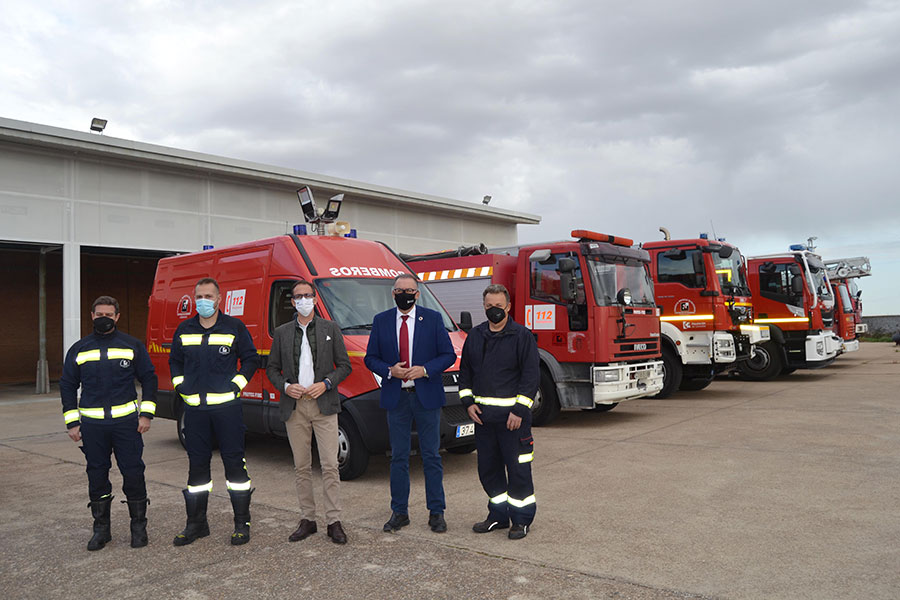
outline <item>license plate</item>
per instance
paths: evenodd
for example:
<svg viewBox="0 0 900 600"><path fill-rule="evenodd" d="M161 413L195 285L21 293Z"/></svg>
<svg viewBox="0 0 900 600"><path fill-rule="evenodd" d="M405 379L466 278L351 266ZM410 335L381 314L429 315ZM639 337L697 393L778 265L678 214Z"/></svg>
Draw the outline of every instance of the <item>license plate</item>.
<svg viewBox="0 0 900 600"><path fill-rule="evenodd" d="M456 438L459 438L474 435L475 431L475 423L468 423L468 424L457 426L456 431Z"/></svg>

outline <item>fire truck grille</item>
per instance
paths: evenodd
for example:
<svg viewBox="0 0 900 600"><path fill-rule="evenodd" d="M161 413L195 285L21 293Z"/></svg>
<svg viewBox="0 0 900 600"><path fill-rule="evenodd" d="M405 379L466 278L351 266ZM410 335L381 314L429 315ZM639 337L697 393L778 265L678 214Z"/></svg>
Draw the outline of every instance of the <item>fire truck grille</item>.
<svg viewBox="0 0 900 600"><path fill-rule="evenodd" d="M464 406L460 405L454 405L450 406L445 406L442 411L443 417L447 424L453 425L470 422L471 421Z"/></svg>
<svg viewBox="0 0 900 600"><path fill-rule="evenodd" d="M459 376L459 371L455 372L444 372L442 375L442 383L445 388L458 386Z"/></svg>

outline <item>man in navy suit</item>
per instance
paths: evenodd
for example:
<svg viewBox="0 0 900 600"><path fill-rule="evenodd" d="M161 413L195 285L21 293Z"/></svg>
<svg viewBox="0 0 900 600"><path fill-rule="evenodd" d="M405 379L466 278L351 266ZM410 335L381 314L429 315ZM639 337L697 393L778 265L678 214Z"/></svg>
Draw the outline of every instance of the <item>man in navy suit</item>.
<svg viewBox="0 0 900 600"><path fill-rule="evenodd" d="M456 355L441 316L438 312L415 305L419 292L416 278L408 273L395 278L392 292L397 307L375 315L365 358L365 365L381 379L381 405L387 412L392 453L390 475L392 517L384 524L384 532L394 532L410 523L408 513L409 481L409 461L412 422L416 424L425 477L426 499L430 515L428 523L433 532L446 533L447 527L444 517L445 501L442 481L443 471L439 453L441 408L446 401L442 380L442 372L455 363Z"/></svg>

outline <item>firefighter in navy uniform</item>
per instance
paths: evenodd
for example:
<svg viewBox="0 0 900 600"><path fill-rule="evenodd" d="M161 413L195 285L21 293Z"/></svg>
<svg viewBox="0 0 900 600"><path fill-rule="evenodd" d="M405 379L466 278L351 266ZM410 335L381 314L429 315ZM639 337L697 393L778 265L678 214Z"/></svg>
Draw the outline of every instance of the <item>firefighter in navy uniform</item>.
<svg viewBox="0 0 900 600"><path fill-rule="evenodd" d="M119 331L116 327L120 314L117 300L108 296L99 296L92 305L93 333L79 340L68 350L59 384L64 418L70 439L83 442L81 448L86 458L91 513L93 517L93 534L86 548L91 551L101 549L111 540L110 509L113 498L109 476L111 452L115 451L116 461L123 478L123 488L131 519L131 547L142 547L148 544L146 511L148 503L142 457L143 443L142 434L149 430L151 420L155 413L158 382L148 352L140 341ZM139 405L134 382L137 377L142 387L142 400ZM82 394L78 399L79 386Z"/></svg>
<svg viewBox="0 0 900 600"><path fill-rule="evenodd" d="M459 395L475 425L475 437L479 478L488 497L488 515L485 521L474 524L473 532L484 533L509 527L509 539L524 539L534 518L536 507L531 470L534 449L531 431L531 408L539 382L539 360L536 342L530 331L509 318L510 298L507 288L495 283L484 290L483 297L487 321L471 329L463 348L460 366Z"/></svg>
<svg viewBox="0 0 900 600"><path fill-rule="evenodd" d="M244 456L244 433L246 428L243 422L240 394L260 365L260 360L248 330L242 321L219 312L220 295L218 282L210 278L202 278L195 286L196 316L181 323L174 333L169 360L173 386L184 402L184 438L189 461L188 486L183 492L186 506L187 522L185 529L174 538L174 546L183 546L209 534L207 511L209 493L213 486L210 467L213 444L217 439L225 471L226 485L233 506L235 527L230 541L234 545L244 544L250 540L250 502L252 490Z"/></svg>

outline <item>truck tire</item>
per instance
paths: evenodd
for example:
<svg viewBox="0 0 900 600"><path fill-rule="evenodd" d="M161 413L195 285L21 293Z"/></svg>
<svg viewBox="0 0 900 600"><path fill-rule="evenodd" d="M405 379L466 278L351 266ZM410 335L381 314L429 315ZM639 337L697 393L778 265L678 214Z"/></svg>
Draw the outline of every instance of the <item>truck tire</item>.
<svg viewBox="0 0 900 600"><path fill-rule="evenodd" d="M476 450L476 444L474 443L467 444L448 448L447 449L447 453L458 454L467 454L472 452Z"/></svg>
<svg viewBox="0 0 900 600"><path fill-rule="evenodd" d="M663 384L663 388L655 395L651 398L662 399L666 398L679 389L682 381L683 371L681 360L679 356L667 345L662 345L662 358L664 375Z"/></svg>
<svg viewBox="0 0 900 600"><path fill-rule="evenodd" d="M359 477L366 471L369 460L369 453L356 426L351 417L347 416L343 412L339 414L338 425L339 446L338 451L338 462L341 481L348 481Z"/></svg>
<svg viewBox="0 0 900 600"><path fill-rule="evenodd" d="M539 388L535 396L532 408L532 426L542 426L550 424L558 415L560 411L560 406L555 383L549 373L545 368L541 368Z"/></svg>
<svg viewBox="0 0 900 600"><path fill-rule="evenodd" d="M703 389L710 385L714 378L690 378L688 379L683 379L680 385L679 389L685 391L698 391Z"/></svg>
<svg viewBox="0 0 900 600"><path fill-rule="evenodd" d="M796 371L796 368L789 367L785 366L786 367L783 367L780 374L784 376L788 375Z"/></svg>
<svg viewBox="0 0 900 600"><path fill-rule="evenodd" d="M782 350L779 344L770 341L761 344L755 345L753 355L738 366L738 371L744 379L754 381L766 381L771 380L780 375L784 366L784 362L782 354Z"/></svg>

